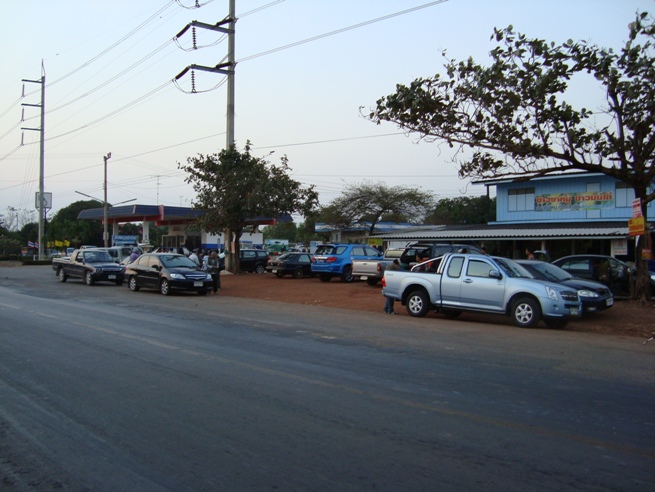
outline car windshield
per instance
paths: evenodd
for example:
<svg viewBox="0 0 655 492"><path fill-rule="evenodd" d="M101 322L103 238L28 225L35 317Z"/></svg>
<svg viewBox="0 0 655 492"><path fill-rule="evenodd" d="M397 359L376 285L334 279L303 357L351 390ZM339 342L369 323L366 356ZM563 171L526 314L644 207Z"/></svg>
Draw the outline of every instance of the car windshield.
<svg viewBox="0 0 655 492"><path fill-rule="evenodd" d="M572 277L569 273L562 269L554 265L548 263L542 262L544 263L531 263L528 265L523 265L530 271L535 271L539 276L551 281L559 282L572 279Z"/></svg>
<svg viewBox="0 0 655 492"><path fill-rule="evenodd" d="M504 273L510 277L533 278L533 275L521 265L513 260L505 258L495 257L493 258L499 266L500 266Z"/></svg>
<svg viewBox="0 0 655 492"><path fill-rule="evenodd" d="M84 261L92 263L95 262L113 262L111 256L105 251L94 251L90 252L84 252Z"/></svg>
<svg viewBox="0 0 655 492"><path fill-rule="evenodd" d="M163 266L171 268L178 268L182 267L191 268L198 268L197 264L185 256L181 255L161 255L160 259Z"/></svg>

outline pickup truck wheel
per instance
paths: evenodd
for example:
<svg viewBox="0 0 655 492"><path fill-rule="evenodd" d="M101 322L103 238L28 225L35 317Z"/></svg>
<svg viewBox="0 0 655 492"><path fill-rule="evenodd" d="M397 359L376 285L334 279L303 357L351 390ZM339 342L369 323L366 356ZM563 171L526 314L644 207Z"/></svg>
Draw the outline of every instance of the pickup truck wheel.
<svg viewBox="0 0 655 492"><path fill-rule="evenodd" d="M303 277L303 273L301 268L298 268L293 271L293 277L296 279L300 279Z"/></svg>
<svg viewBox="0 0 655 492"><path fill-rule="evenodd" d="M322 282L328 282L331 280L332 276L329 274L320 274L319 277Z"/></svg>
<svg viewBox="0 0 655 492"><path fill-rule="evenodd" d="M430 307L429 298L427 294L424 290L417 290L410 293L406 301L406 307L408 314L414 317L422 317L426 315Z"/></svg>
<svg viewBox="0 0 655 492"><path fill-rule="evenodd" d="M161 294L166 296L170 294L170 287L169 283L167 279L162 279L160 285L160 289L159 289Z"/></svg>
<svg viewBox="0 0 655 492"><path fill-rule="evenodd" d="M57 275L60 282L66 282L68 277L64 271L63 268L59 268L57 271Z"/></svg>
<svg viewBox="0 0 655 492"><path fill-rule="evenodd" d="M443 310L444 317L448 319L454 319L460 316L462 312L458 310L445 310L444 312Z"/></svg>
<svg viewBox="0 0 655 492"><path fill-rule="evenodd" d="M94 285L94 281L92 277L92 275L90 271L86 271L88 272L85 272L84 277L85 284L88 286L90 286Z"/></svg>
<svg viewBox="0 0 655 492"><path fill-rule="evenodd" d="M346 266L341 277L342 282L349 283L353 282L354 281L354 277L352 274L352 267L350 266Z"/></svg>
<svg viewBox="0 0 655 492"><path fill-rule="evenodd" d="M139 286L137 284L137 280L135 276L131 276L129 279L128 284L130 290L135 292L139 290Z"/></svg>
<svg viewBox="0 0 655 492"><path fill-rule="evenodd" d="M376 286L379 280L380 279L374 278L367 278L366 281L367 284L371 286Z"/></svg>
<svg viewBox="0 0 655 492"><path fill-rule="evenodd" d="M520 327L527 328L535 326L541 318L541 310L538 302L530 298L521 298L513 303L511 313L514 324Z"/></svg>

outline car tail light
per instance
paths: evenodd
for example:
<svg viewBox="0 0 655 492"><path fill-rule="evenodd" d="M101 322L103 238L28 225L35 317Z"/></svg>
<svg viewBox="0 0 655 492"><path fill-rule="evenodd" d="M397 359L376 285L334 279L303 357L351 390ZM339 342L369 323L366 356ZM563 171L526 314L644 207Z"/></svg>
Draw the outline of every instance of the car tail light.
<svg viewBox="0 0 655 492"><path fill-rule="evenodd" d="M326 262L329 263L335 262L337 261L337 257L331 256L326 258Z"/></svg>
<svg viewBox="0 0 655 492"><path fill-rule="evenodd" d="M386 281L384 277L382 279L382 287L386 287Z"/></svg>
<svg viewBox="0 0 655 492"><path fill-rule="evenodd" d="M377 266L377 270L379 273L383 271L381 264L378 262Z"/></svg>

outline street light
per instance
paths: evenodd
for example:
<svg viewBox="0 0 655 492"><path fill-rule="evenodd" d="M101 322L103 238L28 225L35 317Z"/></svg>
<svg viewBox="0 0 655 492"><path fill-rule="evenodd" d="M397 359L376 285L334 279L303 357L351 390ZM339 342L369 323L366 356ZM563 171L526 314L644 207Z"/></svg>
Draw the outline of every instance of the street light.
<svg viewBox="0 0 655 492"><path fill-rule="evenodd" d="M107 162L111 157L111 151L104 157L104 232L103 230L104 248L108 247L108 215L107 192Z"/></svg>

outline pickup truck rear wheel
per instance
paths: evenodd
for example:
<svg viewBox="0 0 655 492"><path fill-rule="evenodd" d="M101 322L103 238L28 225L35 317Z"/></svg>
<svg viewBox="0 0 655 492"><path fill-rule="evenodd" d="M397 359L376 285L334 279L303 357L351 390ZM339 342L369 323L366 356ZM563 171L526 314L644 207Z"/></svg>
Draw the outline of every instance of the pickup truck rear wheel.
<svg viewBox="0 0 655 492"><path fill-rule="evenodd" d="M58 278L60 282L66 282L68 277L64 271L63 268L58 268L57 273Z"/></svg>
<svg viewBox="0 0 655 492"><path fill-rule="evenodd" d="M352 267L350 266L346 266L343 271L341 278L342 282L350 283L354 281L354 277L352 274Z"/></svg>
<svg viewBox="0 0 655 492"><path fill-rule="evenodd" d="M90 271L86 271L88 272L85 272L84 277L85 284L88 286L92 286L94 283L93 276L92 278L92 274Z"/></svg>
<svg viewBox="0 0 655 492"><path fill-rule="evenodd" d="M415 317L422 317L426 315L430 307L429 298L427 293L423 290L416 290L411 292L408 296L406 300L406 308L409 315Z"/></svg>
<svg viewBox="0 0 655 492"><path fill-rule="evenodd" d="M520 327L527 328L535 326L541 318L541 311L539 303L533 299L525 297L527 298L520 298L512 304L511 314L514 324Z"/></svg>

